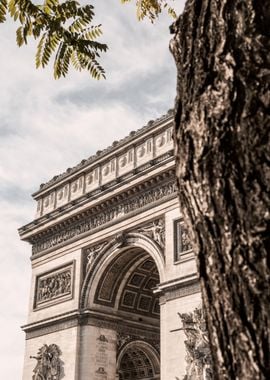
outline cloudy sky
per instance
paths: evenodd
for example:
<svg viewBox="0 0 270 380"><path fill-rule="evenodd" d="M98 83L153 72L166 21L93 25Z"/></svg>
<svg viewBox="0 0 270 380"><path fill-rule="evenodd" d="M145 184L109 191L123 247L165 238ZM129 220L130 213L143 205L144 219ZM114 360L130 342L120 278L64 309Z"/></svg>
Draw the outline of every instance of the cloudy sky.
<svg viewBox="0 0 270 380"><path fill-rule="evenodd" d="M170 17L164 16L153 26L148 22L137 23L134 5L120 5L120 0L98 0L96 11L96 24L102 23L104 35L103 39L109 46L109 51L102 60L107 73L107 81L92 81L87 73L77 73L72 71L66 79L54 81L51 68L36 71L34 65L35 44L18 49L15 42L15 29L13 23L1 24L0 41L1 56L0 65L0 134L1 138L0 151L0 192L1 212L0 267L1 331L0 350L1 378L7 380L21 379L22 373L24 345L24 333L20 331L20 326L26 323L30 282L30 245L19 240L17 229L32 220L34 215L34 203L30 195L38 189L39 185L110 144L165 113L174 105L176 73L174 63L168 49L170 37L168 28L171 22ZM177 0L178 13L182 10L184 0Z"/></svg>

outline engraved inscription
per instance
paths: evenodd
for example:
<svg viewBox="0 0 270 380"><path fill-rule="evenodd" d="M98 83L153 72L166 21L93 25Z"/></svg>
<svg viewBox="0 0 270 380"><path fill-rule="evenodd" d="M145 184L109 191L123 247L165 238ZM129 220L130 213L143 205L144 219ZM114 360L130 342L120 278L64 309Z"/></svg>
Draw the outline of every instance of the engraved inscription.
<svg viewBox="0 0 270 380"><path fill-rule="evenodd" d="M96 343L96 349L95 364L97 368L95 372L95 379L107 379L107 368L109 360L108 352L109 350L109 343L108 338L104 335L102 334L97 338Z"/></svg>

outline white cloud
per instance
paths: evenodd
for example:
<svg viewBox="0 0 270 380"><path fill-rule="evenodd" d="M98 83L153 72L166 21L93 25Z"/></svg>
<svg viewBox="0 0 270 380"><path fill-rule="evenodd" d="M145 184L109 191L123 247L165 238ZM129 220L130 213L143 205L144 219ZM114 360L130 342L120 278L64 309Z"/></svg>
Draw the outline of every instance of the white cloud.
<svg viewBox="0 0 270 380"><path fill-rule="evenodd" d="M168 29L170 22L169 18L164 17L154 26L146 22L138 23L135 16L134 4L122 6L114 1L109 2L97 0L97 23L102 22L104 31L103 40L108 41L110 50L102 59L108 77L107 81L96 82L90 79L88 74L72 72L65 80L53 81L51 68L44 70L35 70L34 65L35 44L18 49L15 44L15 27L12 22L1 25L0 44L1 50L0 73L1 86L0 99L0 135L1 139L0 152L0 203L1 211L0 226L1 230L0 253L1 274L0 279L1 312L0 322L2 327L0 349L1 377L6 380L21 379L24 348L24 336L19 327L26 322L28 305L30 274L30 246L20 241L17 232L17 228L33 219L35 203L31 201L30 194L38 188L39 184L75 165L96 152L144 125L149 119L153 119L166 112L173 104L175 93L175 67L167 46L170 38ZM177 2L182 7L183 1Z"/></svg>

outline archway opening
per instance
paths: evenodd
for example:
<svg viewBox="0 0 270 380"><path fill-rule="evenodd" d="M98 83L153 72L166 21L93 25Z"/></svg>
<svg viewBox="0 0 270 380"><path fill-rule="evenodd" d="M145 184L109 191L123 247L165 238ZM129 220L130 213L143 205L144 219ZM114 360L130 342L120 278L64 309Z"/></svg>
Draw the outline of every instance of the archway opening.
<svg viewBox="0 0 270 380"><path fill-rule="evenodd" d="M159 379L159 360L151 347L144 347L136 342L134 342L126 348L122 354L118 364L118 372L119 380L138 380Z"/></svg>
<svg viewBox="0 0 270 380"><path fill-rule="evenodd" d="M116 372L121 380L138 379L159 379L160 370L159 359L160 335L160 321L159 298L154 291L160 281L160 277L158 271L157 266L154 260L143 248L131 247L123 250L111 259L109 263L103 271L98 280L94 297L93 307L98 309L98 311L104 313L105 318L115 319L117 332ZM145 346L134 343L139 341L145 344Z"/></svg>

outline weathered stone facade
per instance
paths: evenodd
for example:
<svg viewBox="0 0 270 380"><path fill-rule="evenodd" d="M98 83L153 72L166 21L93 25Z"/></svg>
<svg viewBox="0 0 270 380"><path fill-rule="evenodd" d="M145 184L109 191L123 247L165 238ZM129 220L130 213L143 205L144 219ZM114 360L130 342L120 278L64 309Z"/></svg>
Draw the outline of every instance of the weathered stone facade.
<svg viewBox="0 0 270 380"><path fill-rule="evenodd" d="M37 205L36 219L19 230L21 238L32 244L32 284L28 322L23 328L26 333L26 347L23 380L38 379L38 370L46 380L63 379L72 380L99 379L116 380L156 379L169 380L182 379L186 375L186 337L178 314L191 313L201 302L192 249L179 208L174 179L174 163L172 133L173 116L169 113L101 152L43 185L34 195ZM49 347L56 348L54 354L50 353Z"/></svg>

